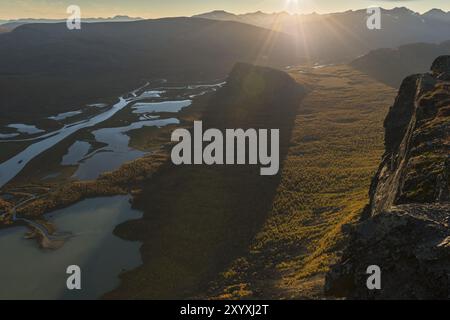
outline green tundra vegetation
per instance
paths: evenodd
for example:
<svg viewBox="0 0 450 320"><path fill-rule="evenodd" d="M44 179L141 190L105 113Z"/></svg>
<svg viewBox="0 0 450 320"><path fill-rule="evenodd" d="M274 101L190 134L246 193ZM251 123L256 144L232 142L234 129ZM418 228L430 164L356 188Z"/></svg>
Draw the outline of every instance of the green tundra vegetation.
<svg viewBox="0 0 450 320"><path fill-rule="evenodd" d="M216 298L303 298L321 297L325 273L338 257L345 243L341 230L342 226L358 219L364 206L368 203L368 191L371 179L378 166L383 150L383 122L389 106L393 103L396 94L395 90L362 74L346 65L312 69L297 68L290 71L291 76L310 89L297 114L288 152L281 173L281 180L264 224L254 238L245 255L238 258L210 286L208 296Z"/></svg>

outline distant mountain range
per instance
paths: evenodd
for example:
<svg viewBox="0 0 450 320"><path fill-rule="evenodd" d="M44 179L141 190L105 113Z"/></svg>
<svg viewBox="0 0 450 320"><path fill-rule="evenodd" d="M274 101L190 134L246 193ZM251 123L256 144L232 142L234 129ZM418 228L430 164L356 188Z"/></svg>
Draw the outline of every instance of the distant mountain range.
<svg viewBox="0 0 450 320"><path fill-rule="evenodd" d="M289 27L296 27L297 23L307 22L332 17L341 19L345 17L349 17L353 15L359 15L362 13L366 16L366 10L351 10L344 12L324 14L310 13L312 14L290 14L286 12L270 13L266 13L259 11L251 13L239 14L235 14L221 10L217 10L201 14L195 15L193 17L216 20L229 21L233 21L257 25L262 27L271 28L278 24L280 24L276 27L283 29L287 32L295 32L295 29L290 30ZM383 14L388 15L385 18L393 17L395 19L399 18L400 16L411 15L430 21L435 20L450 22L450 12L446 12L440 9L432 9L422 14L417 13L405 7L399 7L401 8L387 9L381 8Z"/></svg>
<svg viewBox="0 0 450 320"><path fill-rule="evenodd" d="M28 18L26 19L2 20L0 20L0 32L9 32L21 25L33 23L57 23L66 22L66 19L38 19ZM106 18L83 18L82 22L85 23L108 22L117 22L134 21L143 20L139 17L131 17L124 15L117 15L117 16Z"/></svg>
<svg viewBox="0 0 450 320"><path fill-rule="evenodd" d="M406 45L393 49L387 48L374 50L354 60L351 65L357 69L393 87L399 87L403 79L407 76L412 74L425 73L429 68L430 63L436 58L441 55L450 55L450 40L440 44L418 43Z"/></svg>
<svg viewBox="0 0 450 320"><path fill-rule="evenodd" d="M237 15L223 11L215 11L194 16L195 17L217 20L241 22L275 30L293 35L297 41L296 49L300 54L313 60L323 60L323 62L349 61L374 49L396 47L409 43L426 42L436 43L450 40L450 13L437 9L433 9L423 14L417 13L403 7L389 10L381 9L382 14L381 21L382 30L369 30L366 25L368 15L366 10L347 11L339 13L323 14L298 14L292 15L285 12L268 14L259 11L257 12Z"/></svg>
<svg viewBox="0 0 450 320"><path fill-rule="evenodd" d="M67 29L65 23L47 24L29 24L20 26L11 32L0 35L0 112L4 117L10 116L38 113L42 115L72 110L78 104L96 102L96 99L118 95L150 79L163 78L175 81L213 81L226 76L236 62L255 62L259 64L281 67L298 62L289 36L254 26L234 22L187 18L167 18L130 22L102 23L86 24L81 31Z"/></svg>
<svg viewBox="0 0 450 320"><path fill-rule="evenodd" d="M351 11L330 14L290 15L286 13L268 14L260 12L238 15L217 11L190 18L186 17L133 21L128 17L117 17L106 20L116 23L97 22L98 19L85 20L98 23L86 23L81 31L69 31L64 23L30 23L36 20L27 19L12 31L0 34L0 115L11 117L27 115L34 118L34 112L45 115L72 110L81 104L91 103L100 98L116 96L148 79L165 78L174 81L209 81L226 76L236 62L246 62L275 67L282 67L302 63L332 63L349 62L375 49L396 47L411 43L425 42L438 43L450 39L450 14L436 9L421 15L405 8L398 8L390 10L382 10L382 30L369 30L366 25L367 14L365 10ZM405 59L407 49L400 49L400 55L392 51L392 67L388 62L388 57L383 58L385 65L381 66L371 57L378 55L373 53L365 60L361 57L354 65L394 86L407 73L420 71L437 55L445 53L434 45L429 45L430 49L419 50ZM389 50L379 51L387 54Z"/></svg>

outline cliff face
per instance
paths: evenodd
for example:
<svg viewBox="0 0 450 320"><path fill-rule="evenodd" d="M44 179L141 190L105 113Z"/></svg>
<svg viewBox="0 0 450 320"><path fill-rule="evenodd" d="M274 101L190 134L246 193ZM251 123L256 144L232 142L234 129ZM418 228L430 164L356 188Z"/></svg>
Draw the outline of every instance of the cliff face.
<svg viewBox="0 0 450 320"><path fill-rule="evenodd" d="M442 56L434 61L430 73L407 77L402 83L398 95L385 120L385 155L370 188L370 202L366 209L360 222L355 226L349 226L346 231L351 234L350 242L340 262L328 273L325 291L328 295L362 299L369 298L387 299L394 298L421 299L450 297L450 99L450 56ZM366 270L369 265L378 265L381 269L381 290L368 290L366 284L367 277Z"/></svg>

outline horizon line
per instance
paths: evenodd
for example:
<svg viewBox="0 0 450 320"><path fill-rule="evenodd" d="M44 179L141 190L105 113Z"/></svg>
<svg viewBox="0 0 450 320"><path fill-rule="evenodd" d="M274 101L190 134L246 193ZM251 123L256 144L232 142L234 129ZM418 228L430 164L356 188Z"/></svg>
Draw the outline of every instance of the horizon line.
<svg viewBox="0 0 450 320"><path fill-rule="evenodd" d="M195 14L191 15L183 15L148 17L143 16L139 17L131 16L127 14L115 14L111 16L101 17L102 16L94 17L85 17L81 19L112 19L118 17L127 17L133 19L147 20L156 19L170 18L183 17L193 17L198 15L210 13L215 12L224 12L238 16L242 15L258 13L271 14L287 14L291 16L300 15L311 15L315 14L320 15L336 14L340 13L353 12L364 10L371 7L378 7L385 10L389 10L405 8L413 12L423 14L432 10L437 9L450 14L450 11L446 11L440 8L434 7L429 9L422 12L413 10L405 6L397 6L387 9L385 7L373 5L373 6L356 9L351 9L340 11L320 12L314 11L305 13L301 12L289 12L285 10L279 11L268 12L260 10L238 13L221 9L216 9ZM67 15L63 17L47 18L32 17L10 18L0 18L0 20L5 21L28 20L63 20L67 19Z"/></svg>

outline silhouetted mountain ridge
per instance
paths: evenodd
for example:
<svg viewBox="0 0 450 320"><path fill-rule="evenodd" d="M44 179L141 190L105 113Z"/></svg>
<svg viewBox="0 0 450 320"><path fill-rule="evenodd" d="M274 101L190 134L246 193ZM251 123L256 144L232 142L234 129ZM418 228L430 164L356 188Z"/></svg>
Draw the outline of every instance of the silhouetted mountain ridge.
<svg viewBox="0 0 450 320"><path fill-rule="evenodd" d="M410 74L423 73L427 71L431 61L441 55L450 54L450 40L439 44L423 43L417 43L405 45L394 49L386 48L374 50L354 60L351 65L357 69L393 87L399 87L403 79Z"/></svg>
<svg viewBox="0 0 450 320"><path fill-rule="evenodd" d="M366 25L368 14L366 10L351 10L343 12L326 14L289 14L285 12L267 14L260 12L236 15L225 12L218 13L207 13L195 16L202 18L237 21L292 34L298 40L297 49L301 55L308 57L316 63L318 59L324 62L348 62L363 54L375 49L395 47L411 43L422 42L436 43L449 40L450 28L450 12L446 13L438 9L432 10L422 15L406 8L402 7L389 10L381 9L381 30L369 30Z"/></svg>
<svg viewBox="0 0 450 320"><path fill-rule="evenodd" d="M48 19L26 18L21 19L5 20L0 20L0 32L9 32L20 26L25 24L36 23L65 23L67 19ZM88 23L109 22L117 22L134 21L143 20L139 17L130 17L126 15L117 15L113 17L104 18L98 17L100 18L83 18L81 23Z"/></svg>
<svg viewBox="0 0 450 320"><path fill-rule="evenodd" d="M60 111L69 110L79 103L95 102L96 99L120 94L150 79L165 78L171 81L212 81L226 76L236 62L253 62L279 67L297 62L289 36L241 23L188 18L166 18L131 22L103 23L85 24L81 30L67 30L65 23L55 24L28 24L19 27L12 32L0 35L0 112L5 115L17 114L22 115L28 112L50 113L56 110Z"/></svg>

